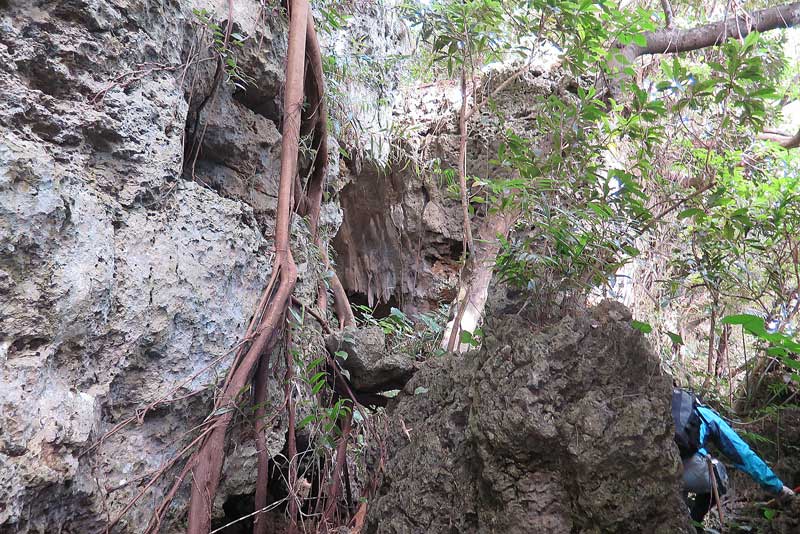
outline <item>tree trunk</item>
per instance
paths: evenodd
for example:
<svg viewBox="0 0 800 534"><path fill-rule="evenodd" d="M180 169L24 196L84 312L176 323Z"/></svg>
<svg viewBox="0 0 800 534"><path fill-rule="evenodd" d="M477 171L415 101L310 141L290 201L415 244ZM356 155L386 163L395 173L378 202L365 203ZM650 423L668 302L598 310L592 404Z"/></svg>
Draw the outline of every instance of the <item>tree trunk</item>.
<svg viewBox="0 0 800 534"><path fill-rule="evenodd" d="M474 332L481 322L487 298L496 258L501 246L498 236L507 237L519 213L498 212L488 214L478 229L478 239L462 273L459 292L454 302L454 319L449 322L444 333L442 347L449 351L464 352L470 349L470 345L458 341L462 331Z"/></svg>
<svg viewBox="0 0 800 534"><path fill-rule="evenodd" d="M716 377L721 377L724 371L728 367L727 358L729 337L730 335L730 325L726 324L723 327L716 349L717 355L714 373Z"/></svg>
<svg viewBox="0 0 800 534"><path fill-rule="evenodd" d="M623 72L623 68L639 57L646 55L687 52L720 45L732 38L743 38L753 31L764 32L776 29L787 28L800 24L800 2L797 2L754 11L748 14L688 29L675 29L668 27L664 29L645 33L645 47L630 43L626 45L616 44L619 54L612 54L609 63L609 78L598 81L598 85L603 86L618 100L621 95L621 80L627 77Z"/></svg>
<svg viewBox="0 0 800 534"><path fill-rule="evenodd" d="M712 377L714 376L715 348L715 333L717 312L716 299L712 305L709 334L709 342L707 356L707 364L706 377L703 383L702 389L707 390L711 383Z"/></svg>
<svg viewBox="0 0 800 534"><path fill-rule="evenodd" d="M464 246L464 255L468 252L472 252L474 246L469 211L468 190L466 180L466 159L468 135L467 128L467 106L466 67L462 64L461 73L461 106L459 116L459 131L460 137L459 144L458 167L458 172L463 218Z"/></svg>

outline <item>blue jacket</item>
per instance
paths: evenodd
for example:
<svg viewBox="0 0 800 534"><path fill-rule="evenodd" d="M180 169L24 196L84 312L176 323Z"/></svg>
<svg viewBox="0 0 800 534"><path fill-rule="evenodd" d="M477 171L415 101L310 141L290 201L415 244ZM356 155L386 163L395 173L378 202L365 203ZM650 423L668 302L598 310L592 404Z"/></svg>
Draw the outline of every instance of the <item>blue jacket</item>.
<svg viewBox="0 0 800 534"><path fill-rule="evenodd" d="M782 482L762 459L758 457L724 420L713 410L705 406L698 406L697 410L701 417L700 440L701 448L697 454L709 455L705 448L709 440L733 463L734 467L746 473L763 487L774 493L780 492L783 486Z"/></svg>

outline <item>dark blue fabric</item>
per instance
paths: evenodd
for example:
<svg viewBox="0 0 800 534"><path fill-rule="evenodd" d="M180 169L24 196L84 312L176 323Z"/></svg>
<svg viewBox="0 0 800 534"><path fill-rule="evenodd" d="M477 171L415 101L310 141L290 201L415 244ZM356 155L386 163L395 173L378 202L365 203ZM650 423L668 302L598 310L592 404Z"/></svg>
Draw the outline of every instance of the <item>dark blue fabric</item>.
<svg viewBox="0 0 800 534"><path fill-rule="evenodd" d="M702 422L700 432L700 442L702 447L697 453L705 455L709 453L704 449L709 440L731 461L736 468L746 473L763 487L774 493L780 492L783 486L782 482L760 457L755 454L750 448L720 416L713 410L705 406L699 406L697 410L701 416Z"/></svg>

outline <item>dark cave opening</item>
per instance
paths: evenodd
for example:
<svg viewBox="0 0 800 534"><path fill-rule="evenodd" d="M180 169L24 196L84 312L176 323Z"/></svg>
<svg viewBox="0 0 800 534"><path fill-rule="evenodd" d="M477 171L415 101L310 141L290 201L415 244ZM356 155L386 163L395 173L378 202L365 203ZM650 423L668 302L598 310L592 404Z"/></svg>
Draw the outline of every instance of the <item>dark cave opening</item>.
<svg viewBox="0 0 800 534"><path fill-rule="evenodd" d="M449 257L457 261L461 259L464 251L463 241L452 241L450 245Z"/></svg>
<svg viewBox="0 0 800 534"><path fill-rule="evenodd" d="M286 460L288 453L288 438L284 449L269 462L267 486L267 505L269 509L263 514L268 525L268 531L278 534L285 532L288 524L287 517L287 509L289 466ZM310 437L307 433L300 431L296 433L297 461L301 506L302 513L306 515L314 513L317 506L317 496L320 490L320 467ZM250 516L255 510L255 493L230 495L223 505L224 516L213 521L212 530L224 527L220 532L226 534L251 534L255 516Z"/></svg>
<svg viewBox="0 0 800 534"><path fill-rule="evenodd" d="M363 307L372 309L372 317L376 319L384 318L390 316L392 307L400 309L400 305L395 295L391 296L387 302L378 302L370 306L366 294L358 292L347 292L348 298L354 309L354 314L357 320L362 320L367 313Z"/></svg>
<svg viewBox="0 0 800 534"><path fill-rule="evenodd" d="M219 531L223 534L250 534L253 530L253 517L249 517L245 519L240 519L254 512L254 494L245 494L243 495L230 495L223 505L224 516L212 522L212 530L222 527L231 524Z"/></svg>

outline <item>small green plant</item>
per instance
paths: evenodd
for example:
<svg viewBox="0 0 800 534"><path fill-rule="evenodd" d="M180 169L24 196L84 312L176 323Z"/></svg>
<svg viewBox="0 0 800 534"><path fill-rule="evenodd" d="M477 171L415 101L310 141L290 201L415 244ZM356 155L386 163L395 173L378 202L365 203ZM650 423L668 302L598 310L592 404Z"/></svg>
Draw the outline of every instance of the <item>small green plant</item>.
<svg viewBox="0 0 800 534"><path fill-rule="evenodd" d="M473 332L465 330L461 332L460 339L461 343L467 344L474 348L480 347L482 338L483 338L483 333L482 329L478 328Z"/></svg>
<svg viewBox="0 0 800 534"><path fill-rule="evenodd" d="M225 82L230 83L241 90L246 90L246 85L254 85L255 79L247 75L238 64L234 52L235 48L243 49L246 38L247 37L237 32L231 32L226 43L226 34L227 30L212 20L214 15L204 8L199 9L195 8L193 12L198 21L210 31L212 35L214 50L222 63L226 77Z"/></svg>
<svg viewBox="0 0 800 534"><path fill-rule="evenodd" d="M297 424L297 429L316 428L321 432L321 443L332 448L340 434L340 424L343 418L352 412L352 403L350 399L340 398L329 407L321 406L317 398L331 398L333 391L329 383L329 374L326 368L326 356L320 356L305 364L299 351L294 350L294 361L299 371L298 380L310 389L311 397L302 402L310 409L310 413L301 419Z"/></svg>
<svg viewBox="0 0 800 534"><path fill-rule="evenodd" d="M381 328L386 335L397 337L413 337L413 322L398 308L392 307L388 316L381 318L374 318L374 308L364 305L353 305L354 309L358 312L360 316L359 320L362 325L367 326L377 326Z"/></svg>
<svg viewBox="0 0 800 534"><path fill-rule="evenodd" d="M401 352L418 359L424 359L432 355L437 356L443 353L439 345L448 317L449 305L443 304L437 309L410 317L400 310L392 307L388 316L380 318L374 316L374 309L364 305L353 305L359 326L379 326L387 337L387 341L391 350Z"/></svg>
<svg viewBox="0 0 800 534"><path fill-rule="evenodd" d="M648 323L635 320L631 320L631 325L634 329L638 330L643 333L647 334L652 332L653 329L651 325Z"/></svg>

